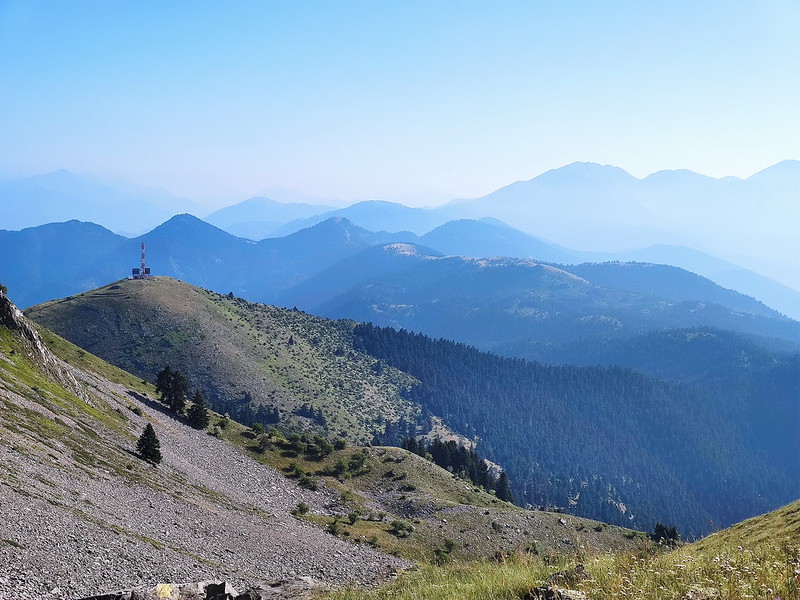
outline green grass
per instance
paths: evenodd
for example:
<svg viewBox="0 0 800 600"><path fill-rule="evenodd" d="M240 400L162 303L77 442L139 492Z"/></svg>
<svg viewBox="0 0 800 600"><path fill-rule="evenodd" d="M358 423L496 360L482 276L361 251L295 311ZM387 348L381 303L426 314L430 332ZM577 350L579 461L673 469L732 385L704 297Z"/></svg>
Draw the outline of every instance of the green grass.
<svg viewBox="0 0 800 600"><path fill-rule="evenodd" d="M36 458L47 456L54 466L65 470L78 469L93 477L98 469L115 473L130 480L141 481L156 486L149 472L119 444L109 445L109 439L125 440L133 448L135 436L129 429L127 411L111 405L105 390L94 389L83 382L76 383L62 369L45 363L31 348L29 340L5 328L0 328L0 353L6 360L0 360L0 386L26 399L28 403L17 403L12 398L0 394L0 427L23 441L17 451ZM123 384L129 384L143 391L147 389L140 381L44 330L40 330L44 343L67 360ZM14 489L22 494L27 491L16 485ZM75 395L79 388L81 397Z"/></svg>
<svg viewBox="0 0 800 600"><path fill-rule="evenodd" d="M26 347L8 330L3 327L0 331L0 352L10 360L0 363L0 377L7 388L24 396L31 396L44 407L56 414L64 413L71 418L94 420L120 432L124 431L125 417L112 409L97 395L92 395L91 401L82 400L58 382L44 375L41 367L28 354ZM46 417L42 417L42 423L49 421Z"/></svg>
<svg viewBox="0 0 800 600"><path fill-rule="evenodd" d="M641 600L661 600L700 597L718 600L758 599L763 600L797 600L800 596L800 538L797 534L797 517L800 501L782 509L747 521L697 543L683 546L670 551L644 543L636 552L618 552L580 558L590 577L571 586L594 600L615 600L627 598ZM438 567L430 565L403 574L397 579L376 589L339 589L324 595L329 600L391 599L396 600L448 599L469 600L525 598L533 587L546 585L549 574L575 566L577 558L567 562L528 555L516 555L503 564L487 561L453 563Z"/></svg>
<svg viewBox="0 0 800 600"><path fill-rule="evenodd" d="M734 545L760 546L766 543L781 544L795 544L800 545L800 499L778 510L746 520L727 529L708 536L694 545L700 552L711 553Z"/></svg>
<svg viewBox="0 0 800 600"><path fill-rule="evenodd" d="M146 396L155 397L155 388L152 384L125 371L86 351L42 326L36 325L37 330L48 347L55 355L71 365L88 372L94 373L108 380L122 385L129 389Z"/></svg>
<svg viewBox="0 0 800 600"><path fill-rule="evenodd" d="M333 591L323 597L332 600L360 600L364 599L387 600L448 600L452 599L475 600L509 600L522 598L537 583L546 578L550 568L540 560L527 556L519 556L502 564L490 562L474 562L456 563L441 567L423 565L417 570L403 574L396 580L376 589L364 589L352 588Z"/></svg>
<svg viewBox="0 0 800 600"><path fill-rule="evenodd" d="M652 556L609 555L596 557L583 563L590 578L571 586L594 600L617 600L623 598L642 600L659 600L701 597L719 600L740 600L749 598L768 600L797 600L800 587L800 560L798 550L767 544L753 550L732 548L720 554L698 556L690 549ZM416 570L402 574L399 578L376 589L345 588L333 591L322 597L331 600L391 599L396 600L478 600L527 598L532 588L548 585L547 577L567 565L562 564L552 565L537 557L516 556L502 564L487 561L454 563L440 567L425 565Z"/></svg>
<svg viewBox="0 0 800 600"><path fill-rule="evenodd" d="M356 543L368 543L385 552L423 563L441 562L446 540L453 540L447 556L459 560L474 560L493 556L499 548L505 553L532 550L554 555L597 552L605 548L634 548L643 542L643 534L570 516L568 525L560 523L565 515L525 510L506 503L424 459L399 448L383 447L347 447L320 460L288 452L289 445L272 436L269 450L262 452L258 449L259 440L250 429L231 421L227 428L220 430L220 437L250 453L254 458L301 482L303 474L339 494L339 506L333 511L339 515L338 536ZM327 530L334 518L309 513L296 516ZM336 463L348 464L352 458L364 453L368 456L362 468L347 469L337 475ZM410 535L402 536L391 533L394 520L401 520L414 527ZM359 518L352 525L346 521L351 512ZM568 546L561 543L565 536L573 540Z"/></svg>
<svg viewBox="0 0 800 600"><path fill-rule="evenodd" d="M411 417L419 411L400 393L415 379L387 366L378 374L373 368L376 360L353 349L350 322L325 320L300 312L252 303L210 292L164 276L147 280L121 281L62 300L52 301L26 310L28 316L117 366L151 381L166 363L181 371L193 386L203 387L208 397L238 398L248 391L256 402L279 408L286 426L307 427L310 423L291 414L305 402L324 412L329 436L342 436L355 443L369 443L384 418ZM120 375L106 372L107 366L96 364L77 350L54 340L62 354L114 379ZM133 380L126 385L141 392Z"/></svg>

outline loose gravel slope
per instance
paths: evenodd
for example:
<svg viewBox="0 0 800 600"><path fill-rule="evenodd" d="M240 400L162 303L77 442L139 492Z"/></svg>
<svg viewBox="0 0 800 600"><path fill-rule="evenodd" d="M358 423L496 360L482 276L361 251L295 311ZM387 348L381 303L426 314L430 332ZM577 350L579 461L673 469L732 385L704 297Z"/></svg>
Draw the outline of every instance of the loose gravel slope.
<svg viewBox="0 0 800 600"><path fill-rule="evenodd" d="M321 514L336 508L336 499L330 491L308 491L224 442L177 421L145 395L147 387L132 379L116 383L95 373L80 370L53 356L30 323L0 294L0 599L70 598L161 581L189 581L223 577L238 586L302 574L331 583L379 581L407 565L403 561L336 538L291 516L289 511L302 501ZM136 439L149 421L160 439L163 461L157 468L142 461L133 454Z"/></svg>

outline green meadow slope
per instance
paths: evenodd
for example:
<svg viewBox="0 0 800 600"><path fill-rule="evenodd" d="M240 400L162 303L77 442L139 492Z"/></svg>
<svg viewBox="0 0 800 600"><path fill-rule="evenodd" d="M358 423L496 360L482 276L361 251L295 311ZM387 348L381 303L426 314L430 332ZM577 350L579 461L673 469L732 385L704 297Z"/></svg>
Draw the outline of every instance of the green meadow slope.
<svg viewBox="0 0 800 600"><path fill-rule="evenodd" d="M800 598L800 500L775 511L744 521L695 543L673 547L644 542L634 549L591 555L578 553L573 556L539 556L528 553L515 554L502 561L473 561L449 562L440 566L429 565L405 574L375 590L353 587L335 589L325 597L330 600L417 600L509 600L543 598L565 598L603 600L630 598L641 600L738 600L746 599L793 600Z"/></svg>
<svg viewBox="0 0 800 600"><path fill-rule="evenodd" d="M145 280L124 280L75 296L42 304L27 310L26 315L88 351L146 380L154 381L157 373L167 364L184 374L192 388L202 388L217 411L226 412L246 423L254 422L259 405L280 411L282 425L313 429L356 442L369 442L384 422L417 415L419 411L401 395L415 380L394 368L378 368L376 359L353 348L350 324L317 318L301 312L252 303L198 288L164 276ZM315 414L303 414L302 405L308 405Z"/></svg>

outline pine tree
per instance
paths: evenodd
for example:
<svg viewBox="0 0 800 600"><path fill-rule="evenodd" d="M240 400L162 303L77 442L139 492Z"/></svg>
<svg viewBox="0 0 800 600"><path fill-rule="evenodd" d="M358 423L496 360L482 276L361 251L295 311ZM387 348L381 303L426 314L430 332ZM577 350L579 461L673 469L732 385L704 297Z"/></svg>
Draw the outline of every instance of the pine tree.
<svg viewBox="0 0 800 600"><path fill-rule="evenodd" d="M156 385L156 391L161 397L163 401L167 394L170 387L170 383L174 373L171 367L167 365L157 374Z"/></svg>
<svg viewBox="0 0 800 600"><path fill-rule="evenodd" d="M654 529L654 533L650 534L650 536L655 542L667 545L676 545L680 540L680 535L675 526L668 526L659 522L657 522Z"/></svg>
<svg viewBox="0 0 800 600"><path fill-rule="evenodd" d="M511 503L513 503L513 495L510 486L507 474L502 470L498 479L496 487L496 495L498 499Z"/></svg>
<svg viewBox="0 0 800 600"><path fill-rule="evenodd" d="M189 424L196 429L203 430L210 424L209 408L208 403L202 391L197 390L192 399L193 404L188 411L187 415Z"/></svg>
<svg viewBox="0 0 800 600"><path fill-rule="evenodd" d="M178 414L182 414L185 409L187 395L189 390L187 381L181 373L167 365L162 371L158 373L156 383L156 390L160 395L161 401L168 405L172 411Z"/></svg>
<svg viewBox="0 0 800 600"><path fill-rule="evenodd" d="M137 451L141 458L155 464L160 463L162 458L160 450L160 443L151 424L148 423L137 443Z"/></svg>

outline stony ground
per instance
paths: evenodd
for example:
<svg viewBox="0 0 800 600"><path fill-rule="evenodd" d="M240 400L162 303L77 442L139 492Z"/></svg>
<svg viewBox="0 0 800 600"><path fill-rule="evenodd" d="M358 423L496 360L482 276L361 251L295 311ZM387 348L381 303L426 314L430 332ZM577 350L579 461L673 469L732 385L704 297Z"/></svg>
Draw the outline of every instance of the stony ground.
<svg viewBox="0 0 800 600"><path fill-rule="evenodd" d="M380 581L408 563L336 538L291 516L289 511L302 501L320 513L335 509L335 495L324 489L314 492L300 488L279 473L204 432L197 431L172 418L154 402L100 378L62 364L95 399L100 398L126 417L128 436L98 424L87 432L115 462L121 462L120 469L94 467L58 441L38 438L19 428L5 427L0 415L0 600L75 598L101 592L157 583L225 579L242 588L264 581L304 576L330 583ZM161 443L163 462L157 467L146 465L132 454L137 435L151 421ZM0 409L21 405L37 410L36 402L0 384ZM141 417L130 410L133 405L142 411ZM84 423L71 423L72 427L87 429ZM37 408L44 416L53 417L46 409Z"/></svg>

